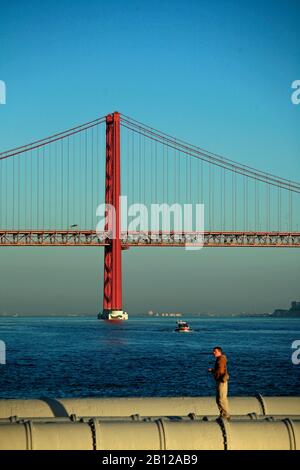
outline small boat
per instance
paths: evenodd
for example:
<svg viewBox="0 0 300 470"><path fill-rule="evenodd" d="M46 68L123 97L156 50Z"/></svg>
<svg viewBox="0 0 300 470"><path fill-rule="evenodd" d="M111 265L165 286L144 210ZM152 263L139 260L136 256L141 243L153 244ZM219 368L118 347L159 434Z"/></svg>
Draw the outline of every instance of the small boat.
<svg viewBox="0 0 300 470"><path fill-rule="evenodd" d="M191 330L187 322L183 321L177 321L177 327L175 329L176 332L190 332Z"/></svg>

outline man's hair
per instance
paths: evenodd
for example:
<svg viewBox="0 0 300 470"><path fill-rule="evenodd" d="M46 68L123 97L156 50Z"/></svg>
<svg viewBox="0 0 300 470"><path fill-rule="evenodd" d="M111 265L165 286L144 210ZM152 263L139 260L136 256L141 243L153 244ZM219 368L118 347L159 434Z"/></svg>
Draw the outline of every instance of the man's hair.
<svg viewBox="0 0 300 470"><path fill-rule="evenodd" d="M217 346L213 348L213 351L216 350L220 351L222 355L223 352L221 347L219 346Z"/></svg>

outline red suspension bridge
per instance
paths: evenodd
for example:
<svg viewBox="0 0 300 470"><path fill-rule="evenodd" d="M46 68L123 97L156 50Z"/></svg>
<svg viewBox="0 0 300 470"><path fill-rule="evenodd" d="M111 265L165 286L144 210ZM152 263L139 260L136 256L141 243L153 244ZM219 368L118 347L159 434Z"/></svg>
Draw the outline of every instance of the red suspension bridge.
<svg viewBox="0 0 300 470"><path fill-rule="evenodd" d="M104 246L104 273L103 318L125 318L122 302L122 250L132 247L175 247L203 245L209 247L268 247L285 248L300 247L300 184L238 163L190 144L116 112L87 123L5 152L0 153L0 246ZM163 226L152 231L140 221L138 231L122 227L120 201L121 187L130 207L139 202L146 208L154 204L190 204L201 203L205 205L205 233L194 230L177 231L170 226L166 231ZM116 213L115 225L116 237L111 239L107 222L102 231L96 230L97 222L96 208L102 203L114 206ZM99 185L100 176L105 183L105 188Z"/></svg>

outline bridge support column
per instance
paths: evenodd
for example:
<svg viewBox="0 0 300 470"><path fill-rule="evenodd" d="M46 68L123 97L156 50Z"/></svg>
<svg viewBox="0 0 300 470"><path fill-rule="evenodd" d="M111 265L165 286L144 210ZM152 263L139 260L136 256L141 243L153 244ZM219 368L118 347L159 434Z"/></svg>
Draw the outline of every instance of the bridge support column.
<svg viewBox="0 0 300 470"><path fill-rule="evenodd" d="M121 224L120 215L120 116L118 112L106 116L106 171L105 194L106 212L107 218L105 230L109 230L113 227L113 235L110 240L110 244L105 246L104 263L104 280L103 303L103 312L98 315L98 318L108 320L124 320L128 319L127 313L123 312L122 303L122 251L120 235L120 228ZM112 213L110 209L111 205L115 209Z"/></svg>

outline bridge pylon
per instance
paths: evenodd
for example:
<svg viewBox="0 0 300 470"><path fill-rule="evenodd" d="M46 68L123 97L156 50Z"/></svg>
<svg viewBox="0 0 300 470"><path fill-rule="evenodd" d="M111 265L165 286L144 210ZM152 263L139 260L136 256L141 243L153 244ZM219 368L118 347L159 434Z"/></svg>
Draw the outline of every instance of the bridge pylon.
<svg viewBox="0 0 300 470"><path fill-rule="evenodd" d="M128 314L123 311L122 300L122 248L120 234L121 221L120 206L120 115L117 111L106 116L106 165L105 188L106 220L105 231L113 230L113 234L109 241L109 245L105 245L104 262L103 310L98 316L99 319L110 320L128 320ZM114 209L113 213L110 211L111 205Z"/></svg>

